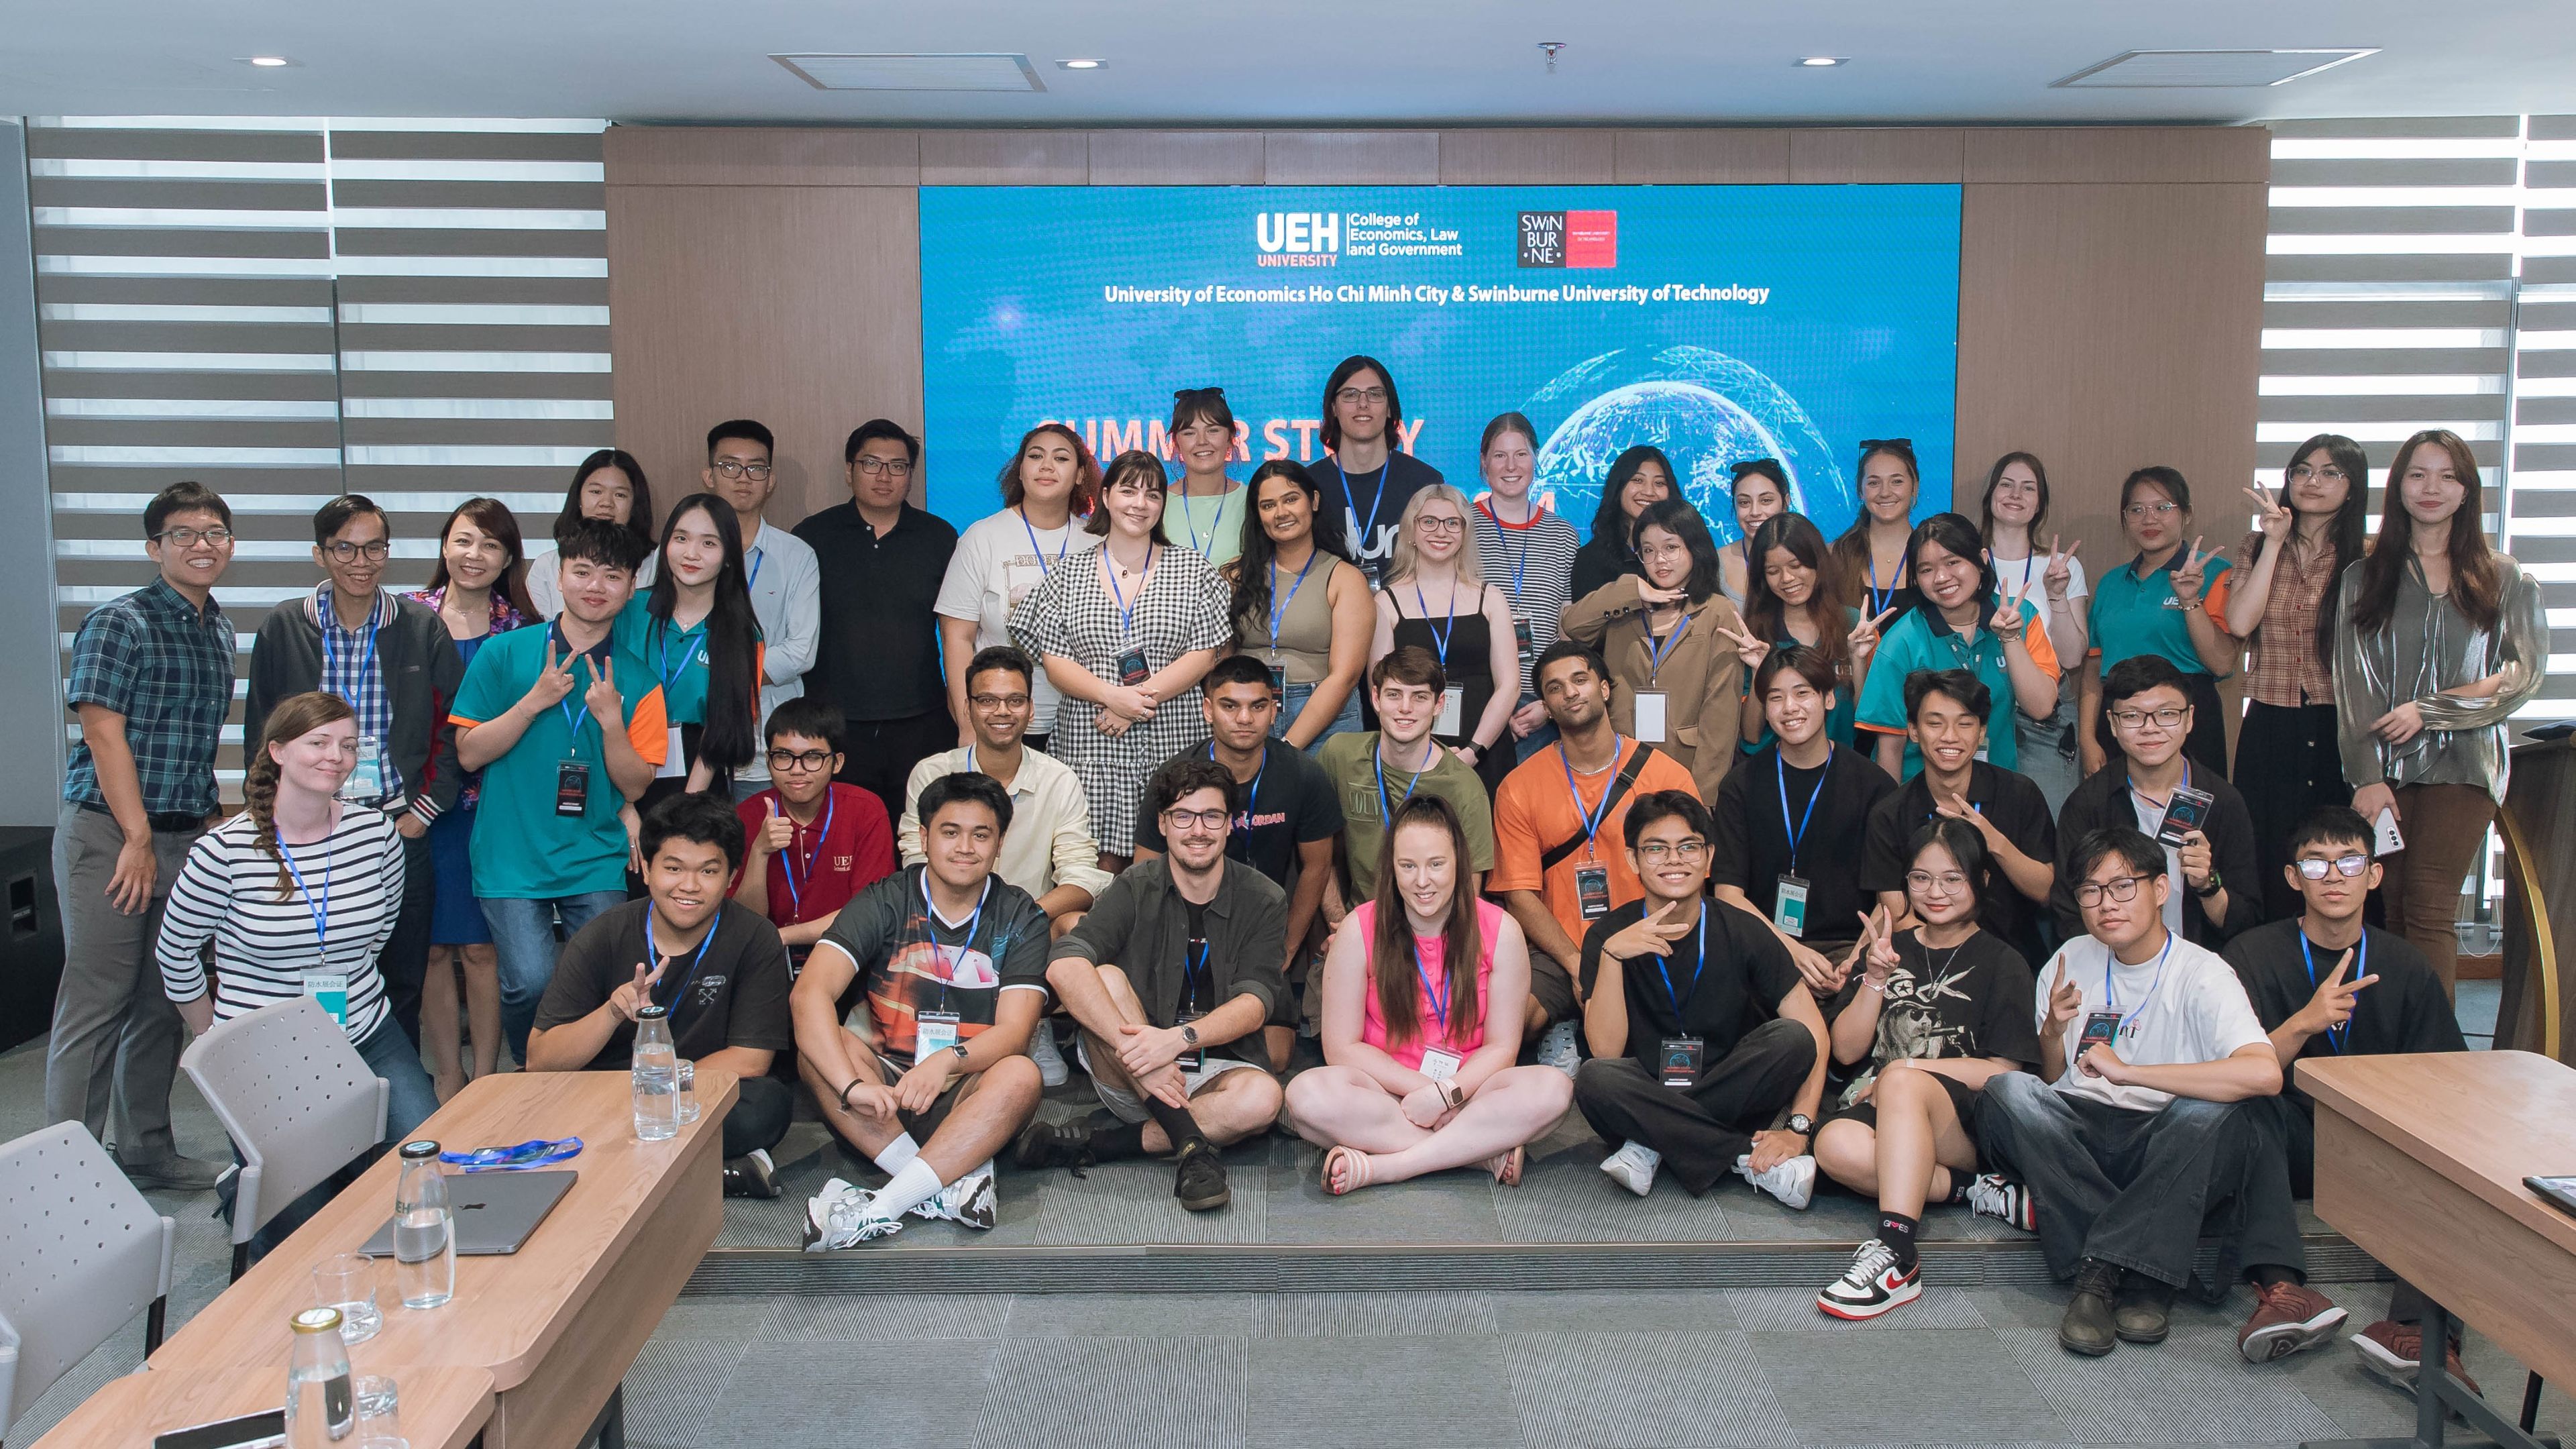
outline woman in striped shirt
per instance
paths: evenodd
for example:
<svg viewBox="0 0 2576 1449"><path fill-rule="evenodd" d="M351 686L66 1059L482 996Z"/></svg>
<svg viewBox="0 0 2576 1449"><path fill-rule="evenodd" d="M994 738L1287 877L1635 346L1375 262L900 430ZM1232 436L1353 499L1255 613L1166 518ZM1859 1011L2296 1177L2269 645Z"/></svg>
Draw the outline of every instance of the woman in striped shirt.
<svg viewBox="0 0 2576 1449"><path fill-rule="evenodd" d="M392 1018L377 958L399 916L405 871L402 841L384 813L335 798L356 761L356 724L349 704L325 692L287 697L272 713L244 776L244 811L198 839L171 890L156 947L164 989L193 1034L275 1002L311 994L339 1020L370 1069L390 1085L385 1142L404 1141L437 1107L435 1092L414 1045ZM211 995L201 952L213 943L215 976ZM298 1216L292 1208L270 1227Z"/></svg>

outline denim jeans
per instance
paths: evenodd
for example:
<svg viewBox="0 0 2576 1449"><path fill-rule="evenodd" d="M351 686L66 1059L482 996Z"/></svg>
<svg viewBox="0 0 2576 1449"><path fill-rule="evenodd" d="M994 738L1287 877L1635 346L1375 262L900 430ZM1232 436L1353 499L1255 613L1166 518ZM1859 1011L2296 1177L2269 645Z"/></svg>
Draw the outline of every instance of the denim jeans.
<svg viewBox="0 0 2576 1449"><path fill-rule="evenodd" d="M591 919L625 902L623 890L603 890L555 898L482 898L478 902L490 928L497 956L504 1035L514 1055L523 1062L538 1006L551 980L560 946L555 924L559 917L565 940Z"/></svg>
<svg viewBox="0 0 2576 1449"><path fill-rule="evenodd" d="M379 1155L384 1147L406 1142L438 1107L434 1086L421 1060L418 1046L398 1026L390 1013L367 1037L353 1045L372 1072L388 1084L385 1134L379 1145L289 1203L263 1224L252 1240L254 1256L265 1254L307 1221ZM229 1218L229 1193L223 1203ZM244 1161L236 1148L235 1162Z"/></svg>
<svg viewBox="0 0 2576 1449"><path fill-rule="evenodd" d="M1305 748L1309 755L1314 754L1325 740L1336 734L1359 731L1363 727L1358 688L1354 688L1335 717ZM1288 726L1299 717L1317 685L1310 683L1288 682L1285 687L1281 709L1273 731L1273 738L1284 738Z"/></svg>
<svg viewBox="0 0 2576 1449"><path fill-rule="evenodd" d="M1548 719L1526 737L1514 737L1515 762L1525 762L1558 740L1561 735L1553 719ZM1535 694L1525 691L1521 697L1520 706L1525 707L1538 701Z"/></svg>

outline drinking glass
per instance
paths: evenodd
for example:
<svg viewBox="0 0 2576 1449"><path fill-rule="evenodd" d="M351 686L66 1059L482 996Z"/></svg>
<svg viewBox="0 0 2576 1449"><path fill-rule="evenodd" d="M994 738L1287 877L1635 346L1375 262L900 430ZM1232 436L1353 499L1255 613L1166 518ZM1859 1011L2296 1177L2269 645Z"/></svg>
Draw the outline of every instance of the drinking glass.
<svg viewBox="0 0 2576 1449"><path fill-rule="evenodd" d="M343 1341L348 1344L362 1343L381 1331L382 1317L376 1301L377 1263L365 1253L347 1253L328 1258L312 1271L317 1306L334 1307L341 1311Z"/></svg>
<svg viewBox="0 0 2576 1449"><path fill-rule="evenodd" d="M399 1429L398 1385L393 1377L381 1375L360 1375L353 1380L353 1399L360 1436L391 1433Z"/></svg>

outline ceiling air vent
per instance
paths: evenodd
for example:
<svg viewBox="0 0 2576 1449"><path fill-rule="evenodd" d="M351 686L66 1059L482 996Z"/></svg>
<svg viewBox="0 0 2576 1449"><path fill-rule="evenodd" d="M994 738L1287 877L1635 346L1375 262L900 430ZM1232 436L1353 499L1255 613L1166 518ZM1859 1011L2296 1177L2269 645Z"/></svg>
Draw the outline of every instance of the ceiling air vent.
<svg viewBox="0 0 2576 1449"><path fill-rule="evenodd" d="M2051 83L2053 88L2246 88L2282 85L2379 52L2376 48L2290 49L2130 50Z"/></svg>
<svg viewBox="0 0 2576 1449"><path fill-rule="evenodd" d="M1041 92L1046 89L1025 55L1002 53L940 53L808 54L773 54L770 58L817 89L829 91L920 91Z"/></svg>

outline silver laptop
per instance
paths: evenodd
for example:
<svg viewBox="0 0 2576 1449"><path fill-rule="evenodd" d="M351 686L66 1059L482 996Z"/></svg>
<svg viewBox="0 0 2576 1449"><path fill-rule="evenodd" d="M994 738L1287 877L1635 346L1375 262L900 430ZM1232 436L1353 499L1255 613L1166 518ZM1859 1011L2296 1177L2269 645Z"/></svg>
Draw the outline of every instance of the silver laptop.
<svg viewBox="0 0 2576 1449"><path fill-rule="evenodd" d="M514 1254L527 1242L578 1178L575 1170L535 1170L448 1174L447 1182L457 1238L456 1252L466 1256ZM379 1257L393 1254L393 1224L390 1217L360 1251Z"/></svg>

